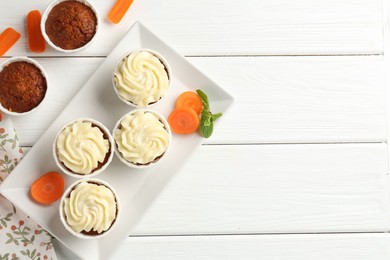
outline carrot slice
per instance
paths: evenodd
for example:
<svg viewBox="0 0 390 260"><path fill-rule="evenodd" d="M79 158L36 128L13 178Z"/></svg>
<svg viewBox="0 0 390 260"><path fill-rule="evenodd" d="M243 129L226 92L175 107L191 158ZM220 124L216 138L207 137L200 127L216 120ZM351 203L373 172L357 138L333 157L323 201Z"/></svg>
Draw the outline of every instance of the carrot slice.
<svg viewBox="0 0 390 260"><path fill-rule="evenodd" d="M31 186L30 192L35 201L39 203L47 205L52 203L60 198L63 193L64 189L64 178L60 173L56 172L48 172L36 180Z"/></svg>
<svg viewBox="0 0 390 260"><path fill-rule="evenodd" d="M1 110L0 113L0 121L2 121L3 116Z"/></svg>
<svg viewBox="0 0 390 260"><path fill-rule="evenodd" d="M193 109L187 108L183 108L179 109L174 109L168 118L168 122L173 132L179 134L190 134L194 132L198 129L200 121L199 116Z"/></svg>
<svg viewBox="0 0 390 260"><path fill-rule="evenodd" d="M46 47L44 38L43 38L40 26L41 20L41 13L37 10L33 10L28 13L27 18L27 29L28 37L29 49L33 52L39 53L44 52Z"/></svg>
<svg viewBox="0 0 390 260"><path fill-rule="evenodd" d="M117 0L115 4L110 11L107 17L109 20L115 24L119 23L127 11L130 7L133 1L134 0Z"/></svg>
<svg viewBox="0 0 390 260"><path fill-rule="evenodd" d="M198 115L202 112L202 103L201 99L197 93L190 91L185 91L187 92L183 92L178 98L176 102L176 108L180 109L183 108L190 108L194 110Z"/></svg>
<svg viewBox="0 0 390 260"><path fill-rule="evenodd" d="M9 27L1 33L0 38L0 56L3 56L16 42L20 37L21 35L16 31L13 28Z"/></svg>

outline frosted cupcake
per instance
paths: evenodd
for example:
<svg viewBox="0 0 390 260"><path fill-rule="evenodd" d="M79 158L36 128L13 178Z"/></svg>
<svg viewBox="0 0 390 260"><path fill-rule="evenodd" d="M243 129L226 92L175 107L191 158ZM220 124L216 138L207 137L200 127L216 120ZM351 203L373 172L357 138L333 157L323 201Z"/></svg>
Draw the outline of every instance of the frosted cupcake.
<svg viewBox="0 0 390 260"><path fill-rule="evenodd" d="M166 94L170 86L170 79L171 71L169 66L165 59L161 55L154 51L145 49L140 49L125 55L120 59L116 66L113 76L113 86L119 98L127 104L136 107L147 107L161 100Z"/></svg>
<svg viewBox="0 0 390 260"><path fill-rule="evenodd" d="M115 151L120 160L128 166L136 168L142 168L149 167L157 163L166 153L171 142L171 133L169 125L163 116L152 110L148 109L137 109L123 116L117 123L114 129L113 134L116 145Z"/></svg>
<svg viewBox="0 0 390 260"><path fill-rule="evenodd" d="M69 187L63 196L60 205L60 218L67 230L79 238L90 239L100 237L106 234L112 229L118 218L119 208L118 196L112 187L107 183L97 179L87 179L89 180L77 182Z"/></svg>
<svg viewBox="0 0 390 260"><path fill-rule="evenodd" d="M55 140L53 148L55 161L62 171L71 176L81 178L86 176L90 177L96 175L105 169L112 160L114 147L113 140L107 129L100 123L92 119L79 119L69 123L60 130Z"/></svg>

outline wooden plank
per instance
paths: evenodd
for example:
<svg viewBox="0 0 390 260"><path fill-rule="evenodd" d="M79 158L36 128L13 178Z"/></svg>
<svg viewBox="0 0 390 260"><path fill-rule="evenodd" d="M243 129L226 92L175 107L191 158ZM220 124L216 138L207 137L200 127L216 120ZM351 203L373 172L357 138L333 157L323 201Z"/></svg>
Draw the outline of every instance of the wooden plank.
<svg viewBox="0 0 390 260"><path fill-rule="evenodd" d="M191 1L173 0L150 0L134 1L130 11L119 25L110 24L105 18L114 1L90 0L101 14L102 20L101 30L95 43L89 49L74 55L107 55L112 48L136 20L140 19L182 53L188 55L289 55L336 54L383 54L382 29L382 0L299 0L295 1L287 0L247 0L226 2L222 0L195 0ZM24 24L26 14L31 10L36 9L43 11L50 0L20 0L16 2L10 1L0 1L1 31L10 25L22 33L22 37L18 44L7 55L33 55L27 51L26 38ZM41 55L67 55L50 50Z"/></svg>
<svg viewBox="0 0 390 260"><path fill-rule="evenodd" d="M282 57L272 58L268 57L256 58L195 58L191 59L194 63L227 90L237 99L231 113L221 120L217 133L207 142L214 143L251 143L255 142L270 143L335 142L386 141L386 125L384 87L383 57Z"/></svg>
<svg viewBox="0 0 390 260"><path fill-rule="evenodd" d="M202 146L176 176L156 200L132 234L137 235L171 235L285 233L350 232L382 232L390 230L389 175L388 177L386 144L323 144L321 145L290 145Z"/></svg>
<svg viewBox="0 0 390 260"><path fill-rule="evenodd" d="M353 57L252 57L188 58L196 65L235 97L235 103L230 112L217 123L215 134L204 142L209 143L282 143L343 142L381 142L386 140L385 90L384 83L383 56L355 56ZM23 145L32 145L56 117L104 59L98 58L76 58L60 59L38 58L49 74L50 86L47 102L37 111L30 115L14 120Z"/></svg>
<svg viewBox="0 0 390 260"><path fill-rule="evenodd" d="M386 144L328 144L326 145L293 145L203 146L189 161L155 202L133 233L139 235L188 234L226 234L271 233L336 232L357 232L390 231L389 177L388 173Z"/></svg>
<svg viewBox="0 0 390 260"><path fill-rule="evenodd" d="M130 237L120 247L112 259L146 259L153 260L212 259L236 260L241 259L252 260L310 260L314 259L327 260L386 260L390 258L390 234L316 234L314 235L263 235L241 236L201 236L169 237ZM71 252L55 241L56 252L59 260L66 259L78 259Z"/></svg>

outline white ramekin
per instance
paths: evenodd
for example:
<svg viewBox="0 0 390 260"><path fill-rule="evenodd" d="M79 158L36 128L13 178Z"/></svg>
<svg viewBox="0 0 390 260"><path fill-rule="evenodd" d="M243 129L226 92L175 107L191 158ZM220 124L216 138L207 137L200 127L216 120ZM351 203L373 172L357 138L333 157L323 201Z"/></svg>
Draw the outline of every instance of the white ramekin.
<svg viewBox="0 0 390 260"><path fill-rule="evenodd" d="M172 76L172 71L170 66L166 59L159 53L153 50L149 49L135 49L123 55L117 62L115 66L114 70L112 74L112 85L116 94L117 94L118 98L124 102L126 104L132 107L139 108L146 108L142 106L140 106L131 102L120 96L115 83L114 78L114 73L116 69L122 61L130 55L135 52L145 51L150 53L156 57L160 60L164 66L167 72L169 81L168 90L168 92L171 86ZM149 104L145 107L151 107L158 103L163 99L165 99L163 95L160 99L155 102L151 104Z"/></svg>
<svg viewBox="0 0 390 260"><path fill-rule="evenodd" d="M172 135L170 127L167 121L162 115L155 111L150 109L136 109L122 116L117 122L113 130L112 134L115 144L115 153L120 160L122 162L126 165L132 168L141 169L148 168L153 166L160 162L161 160L165 158L171 145L172 141ZM116 129L118 129L122 120L127 116L140 111L145 112L149 112L157 116L162 123L164 124L165 128L169 135L169 143L167 148L162 156L157 160L153 162L143 165L135 164L124 159L118 149L115 138L115 133Z"/></svg>
<svg viewBox="0 0 390 260"><path fill-rule="evenodd" d="M63 126L57 134L54 140L53 145L53 156L56 163L59 168L66 174L73 177L78 178L88 178L93 177L97 175L106 169L111 162L112 160L115 149L115 145L114 140L109 131L103 124L93 119L89 118L80 118L69 122ZM93 171L89 174L80 174L72 172L71 170L66 168L64 164L59 160L57 153L57 145L56 145L58 137L60 134L66 127L71 125L77 122L77 121L90 122L96 125L101 129L99 130L103 130L108 137L110 147L109 154L110 152L109 157L107 161L100 169Z"/></svg>
<svg viewBox="0 0 390 260"><path fill-rule="evenodd" d="M41 23L40 25L42 34L46 42L53 48L58 51L65 53L73 53L81 51L89 47L96 38L97 33L98 33L100 25L100 18L99 14L96 9L91 3L86 0L74 0L82 3L90 7L93 11L97 19L96 25L96 29L95 34L89 42L80 48L68 50L62 48L54 44L50 39L46 32L46 28L45 26L47 18L53 7L62 2L68 1L70 0L54 0L47 6L42 16Z"/></svg>
<svg viewBox="0 0 390 260"><path fill-rule="evenodd" d="M48 78L46 73L42 66L36 61L30 58L22 56L16 56L18 57L13 57L6 60L2 63L0 65L0 73L3 69L3 68L10 64L14 62L27 62L32 64L39 68L42 74L46 80L46 90L45 95L41 102L34 108L28 111L24 112L16 112L10 111L4 107L3 107L0 102L0 111L4 112L6 114L13 116L20 116L29 114L38 109L44 101L47 95L48 90L49 86Z"/></svg>
<svg viewBox="0 0 390 260"><path fill-rule="evenodd" d="M119 201L119 197L117 193L111 185L106 182L99 179L93 178L89 179L81 180L75 182L67 188L63 195L62 196L59 206L59 212L61 221L66 229L72 234L78 238L83 239L95 239L103 237L110 233L117 225L117 224L119 220L121 210L121 206ZM74 231L70 225L67 222L64 210L64 202L67 197L71 195L70 194L77 185L81 183L82 182L87 182L94 183L99 185L103 185L110 189L113 193L116 201L117 210L116 217L110 228L107 230L98 235L88 235Z"/></svg>

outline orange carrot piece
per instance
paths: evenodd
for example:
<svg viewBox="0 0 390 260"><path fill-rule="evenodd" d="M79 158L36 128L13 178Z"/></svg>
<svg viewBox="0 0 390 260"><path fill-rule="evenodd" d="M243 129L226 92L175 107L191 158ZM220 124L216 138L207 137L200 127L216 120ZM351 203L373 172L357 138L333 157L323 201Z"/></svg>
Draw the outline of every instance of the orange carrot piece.
<svg viewBox="0 0 390 260"><path fill-rule="evenodd" d="M193 133L198 129L200 122L199 116L193 109L187 108L183 108L179 109L174 109L168 118L168 122L173 132L179 134L189 134Z"/></svg>
<svg viewBox="0 0 390 260"><path fill-rule="evenodd" d="M119 23L127 11L130 7L133 1L134 0L117 0L115 4L110 11L107 17L109 20L115 24Z"/></svg>
<svg viewBox="0 0 390 260"><path fill-rule="evenodd" d="M39 203L47 205L52 203L57 200L62 196L64 189L64 178L60 173L56 172L48 172L36 180L31 186L30 190L32 198Z"/></svg>
<svg viewBox="0 0 390 260"><path fill-rule="evenodd" d="M16 42L20 37L21 35L11 27L9 27L1 33L0 38L0 56L3 56Z"/></svg>
<svg viewBox="0 0 390 260"><path fill-rule="evenodd" d="M202 112L202 103L201 99L197 93L190 91L185 91L187 92L183 92L178 98L176 102L176 108L180 109L183 108L190 108L194 110L198 115Z"/></svg>
<svg viewBox="0 0 390 260"><path fill-rule="evenodd" d="M39 53L44 52L46 47L44 38L43 38L40 26L41 20L41 13L37 10L33 10L28 13L27 18L27 29L28 37L29 49L33 52Z"/></svg>
<svg viewBox="0 0 390 260"><path fill-rule="evenodd" d="M2 121L3 116L1 110L0 113L0 121Z"/></svg>

